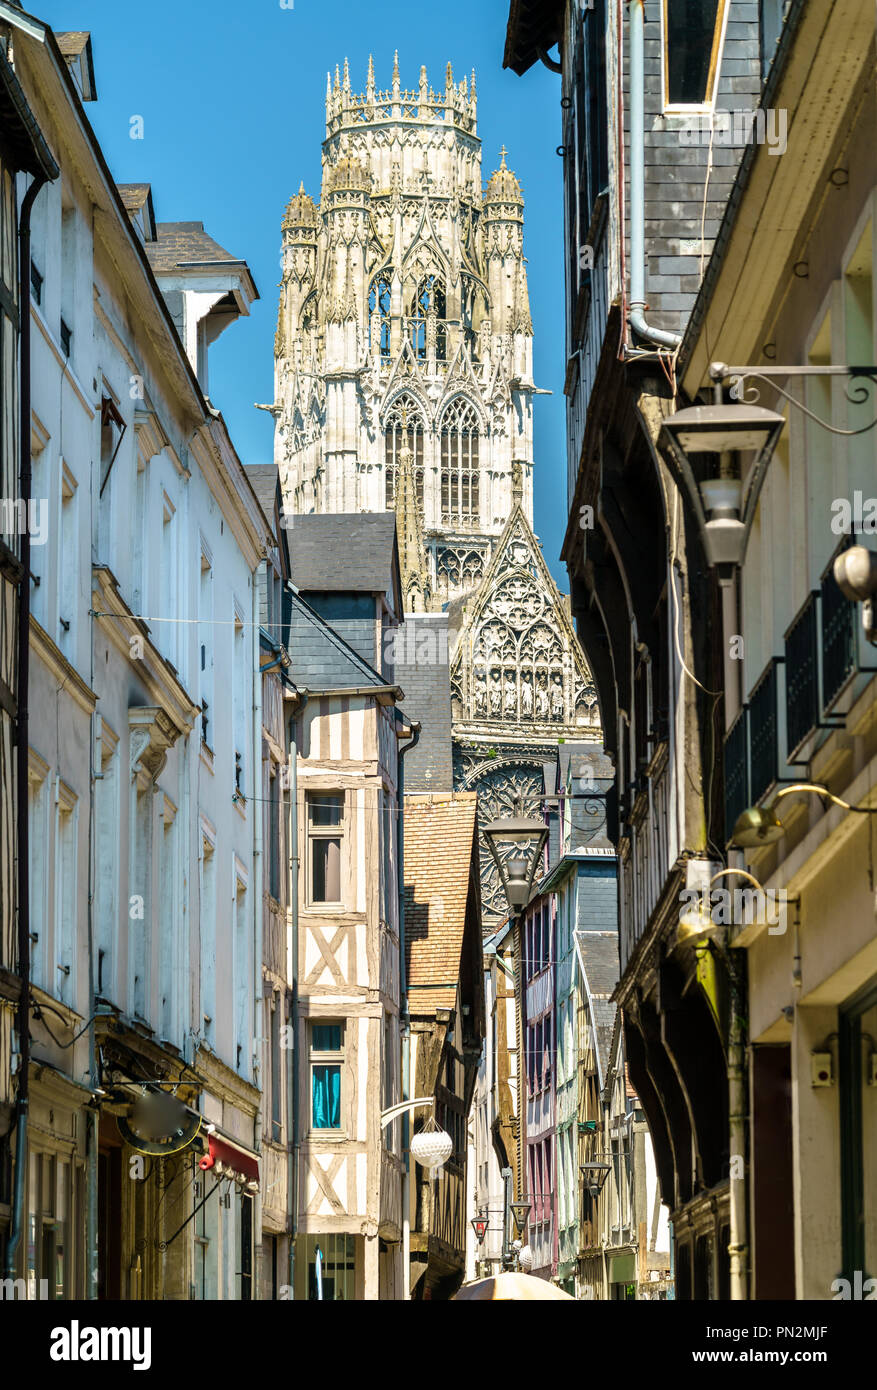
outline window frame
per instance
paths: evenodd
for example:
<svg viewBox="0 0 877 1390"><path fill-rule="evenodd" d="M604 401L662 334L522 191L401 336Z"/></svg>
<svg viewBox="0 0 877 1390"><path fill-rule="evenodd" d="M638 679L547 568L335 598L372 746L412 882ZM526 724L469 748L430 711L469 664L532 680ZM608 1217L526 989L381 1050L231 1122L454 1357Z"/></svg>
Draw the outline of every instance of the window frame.
<svg viewBox="0 0 877 1390"><path fill-rule="evenodd" d="M669 27L667 10L670 0L661 0L660 11L661 95L662 114L683 115L698 113L709 113L714 112L730 7L730 0L717 0L717 15L708 73L706 100L701 103L683 103L671 102L669 98L669 47L668 43Z"/></svg>
<svg viewBox="0 0 877 1390"><path fill-rule="evenodd" d="M323 1137L331 1136L334 1140L347 1138L346 1113L347 1089L346 1070L346 1019L342 1017L325 1018L317 1017L308 1020L308 1135ZM314 1066L339 1066L339 1126L319 1127L314 1125ZM316 1049L314 1045L314 1033L315 1027L337 1026L340 1033L340 1044L337 1050Z"/></svg>
<svg viewBox="0 0 877 1390"><path fill-rule="evenodd" d="M336 909L345 905L344 895L348 814L347 809L347 798L342 788L310 789L305 792L305 809L304 826L306 838L306 904L309 909ZM314 899L314 871L313 852L315 841L328 839L339 840L339 898ZM314 825L311 815L311 807L318 801L335 797L341 802L341 819L338 825Z"/></svg>

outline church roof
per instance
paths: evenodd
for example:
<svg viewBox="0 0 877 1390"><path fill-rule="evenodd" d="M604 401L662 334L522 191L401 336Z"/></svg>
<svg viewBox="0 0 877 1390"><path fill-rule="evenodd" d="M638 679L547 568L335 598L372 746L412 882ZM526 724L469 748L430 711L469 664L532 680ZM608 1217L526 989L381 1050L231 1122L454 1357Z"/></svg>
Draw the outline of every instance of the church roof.
<svg viewBox="0 0 877 1390"><path fill-rule="evenodd" d="M319 221L319 215L317 207L312 198L305 192L304 185L302 180L298 193L290 198L285 211L282 224L284 228L295 226L317 226Z"/></svg>
<svg viewBox="0 0 877 1390"><path fill-rule="evenodd" d="M378 594L392 593L397 601L400 591L395 514L391 512L310 514L296 516L289 534L291 579L300 592L354 592Z"/></svg>
<svg viewBox="0 0 877 1390"><path fill-rule="evenodd" d="M477 901L469 901L477 878L478 855L477 828L477 793L463 792L457 794L405 796L404 825L405 931L410 1011L417 1014L440 1008L455 1008L457 985L460 980L467 915L478 933Z"/></svg>

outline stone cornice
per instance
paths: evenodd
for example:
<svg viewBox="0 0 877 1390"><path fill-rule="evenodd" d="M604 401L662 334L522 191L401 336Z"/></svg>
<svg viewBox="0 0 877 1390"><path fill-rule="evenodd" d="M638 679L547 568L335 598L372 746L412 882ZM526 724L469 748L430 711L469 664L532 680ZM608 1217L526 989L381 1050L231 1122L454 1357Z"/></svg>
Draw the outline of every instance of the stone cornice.
<svg viewBox="0 0 877 1390"><path fill-rule="evenodd" d="M94 710L98 698L96 694L70 663L37 620L30 614L30 648L37 655L63 688L89 716Z"/></svg>
<svg viewBox="0 0 877 1390"><path fill-rule="evenodd" d="M143 652L137 659L137 674L157 707L169 717L175 738L190 731L201 708L188 694L171 665L163 658L149 638L145 624L134 615L119 592L118 581L107 566L95 565L93 569L92 596L97 623L109 637L118 651L131 661L131 638L138 638Z"/></svg>

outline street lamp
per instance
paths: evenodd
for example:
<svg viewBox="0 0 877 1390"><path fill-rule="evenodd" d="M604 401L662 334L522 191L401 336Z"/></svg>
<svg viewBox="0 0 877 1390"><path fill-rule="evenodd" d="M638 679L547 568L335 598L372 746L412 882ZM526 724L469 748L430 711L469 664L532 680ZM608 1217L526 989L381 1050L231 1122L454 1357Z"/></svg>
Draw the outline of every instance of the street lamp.
<svg viewBox="0 0 877 1390"><path fill-rule="evenodd" d="M742 564L762 485L786 417L752 403L759 390L750 386L746 398L736 403L724 404L722 382L730 379L736 388L753 378L764 382L802 413L832 434L850 437L867 432L877 424L877 418L859 429L840 429L819 417L778 384L777 379L835 376L848 376L847 399L861 405L868 394L863 381L877 382L877 366L824 365L752 367L713 362L709 368L715 391L713 404L689 406L664 419L661 434L696 519L709 565L726 573ZM743 477L737 455L751 452L755 458Z"/></svg>
<svg viewBox="0 0 877 1390"><path fill-rule="evenodd" d="M516 816L490 821L481 829L498 872L509 905L515 915L528 905L535 875L548 834L548 829L542 819L521 816L518 802Z"/></svg>
<svg viewBox="0 0 877 1390"><path fill-rule="evenodd" d="M852 813L867 814L877 814L877 807L852 805L819 784L801 782L780 788L769 807L752 806L744 810L735 823L731 840L733 846L739 848L757 848L776 842L785 835L785 828L776 815L775 808L783 797L801 792L817 796Z"/></svg>
<svg viewBox="0 0 877 1390"><path fill-rule="evenodd" d="M611 1164L603 1161L591 1161L580 1165L580 1172L583 1178L585 1187L592 1199L596 1200L599 1196L611 1171Z"/></svg>
<svg viewBox="0 0 877 1390"><path fill-rule="evenodd" d="M741 566L764 475L786 418L772 410L746 403L726 405L721 402L721 386L717 384L715 404L686 407L663 421L663 434L698 524L709 567ZM744 479L736 455L751 452L756 456ZM704 455L709 462L693 460L692 455Z"/></svg>
<svg viewBox="0 0 877 1390"><path fill-rule="evenodd" d="M510 1202L510 1208L514 1221L516 1230L519 1236L522 1234L526 1226L531 1207L531 1202L524 1200Z"/></svg>

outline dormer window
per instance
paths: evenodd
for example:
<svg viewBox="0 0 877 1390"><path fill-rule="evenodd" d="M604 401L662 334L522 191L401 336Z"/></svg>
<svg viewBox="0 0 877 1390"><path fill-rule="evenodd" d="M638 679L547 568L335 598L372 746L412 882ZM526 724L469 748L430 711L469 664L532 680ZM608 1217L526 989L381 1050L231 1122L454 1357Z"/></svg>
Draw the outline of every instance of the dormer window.
<svg viewBox="0 0 877 1390"><path fill-rule="evenodd" d="M708 108L714 105L729 0L662 0L662 37L664 100L664 109L682 111Z"/></svg>

